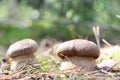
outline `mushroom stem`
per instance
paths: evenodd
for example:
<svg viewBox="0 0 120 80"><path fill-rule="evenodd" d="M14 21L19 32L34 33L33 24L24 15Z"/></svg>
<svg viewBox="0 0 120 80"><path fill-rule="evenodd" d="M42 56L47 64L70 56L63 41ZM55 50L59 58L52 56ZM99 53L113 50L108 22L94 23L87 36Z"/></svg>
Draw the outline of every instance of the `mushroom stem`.
<svg viewBox="0 0 120 80"><path fill-rule="evenodd" d="M72 56L74 57L69 57L69 61L68 59L63 59L65 60L61 63L60 70L64 70L71 69L75 67L80 67L81 68L82 66L82 70L87 71L93 71L95 69L96 63L94 58L86 57L82 57Z"/></svg>
<svg viewBox="0 0 120 80"><path fill-rule="evenodd" d="M37 59L35 58L34 54L28 54L30 55L16 57L15 56L14 60L11 65L11 70L15 71L20 69L22 67L26 65L26 63L30 61L30 64L38 64L39 63Z"/></svg>

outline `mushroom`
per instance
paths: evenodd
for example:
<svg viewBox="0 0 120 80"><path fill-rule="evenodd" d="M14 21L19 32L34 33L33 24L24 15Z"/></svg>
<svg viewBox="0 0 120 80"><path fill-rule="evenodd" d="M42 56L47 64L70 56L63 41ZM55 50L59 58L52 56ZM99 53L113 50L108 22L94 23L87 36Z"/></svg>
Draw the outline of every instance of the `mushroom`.
<svg viewBox="0 0 120 80"><path fill-rule="evenodd" d="M64 60L63 61L61 64L60 69L61 70L65 70L77 67L81 68L80 67L85 71L90 71L94 70L96 66L96 62L95 59L97 59L99 57L100 53L98 46L93 42L91 41L79 39L75 39L73 40L72 40L64 42L57 47L56 52L56 53L58 56L59 57Z"/></svg>
<svg viewBox="0 0 120 80"><path fill-rule="evenodd" d="M18 71L21 67L25 66L27 62L30 62L32 64L38 64L39 63L37 59L36 59L34 54L33 53L37 51L38 47L37 43L33 40L31 39L25 39L18 41L9 46L7 53L7 56L12 59L12 61L10 71L11 69L14 73L14 71Z"/></svg>

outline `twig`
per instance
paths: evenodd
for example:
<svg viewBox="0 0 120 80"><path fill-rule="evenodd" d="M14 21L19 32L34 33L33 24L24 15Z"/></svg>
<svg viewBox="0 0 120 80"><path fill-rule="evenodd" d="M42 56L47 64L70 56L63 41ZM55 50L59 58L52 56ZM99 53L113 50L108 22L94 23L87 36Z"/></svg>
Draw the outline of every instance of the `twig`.
<svg viewBox="0 0 120 80"><path fill-rule="evenodd" d="M93 30L97 44L100 49L100 30L98 25L97 27L93 27Z"/></svg>
<svg viewBox="0 0 120 80"><path fill-rule="evenodd" d="M107 45L107 46L112 47L112 46L109 42L104 39L101 40Z"/></svg>

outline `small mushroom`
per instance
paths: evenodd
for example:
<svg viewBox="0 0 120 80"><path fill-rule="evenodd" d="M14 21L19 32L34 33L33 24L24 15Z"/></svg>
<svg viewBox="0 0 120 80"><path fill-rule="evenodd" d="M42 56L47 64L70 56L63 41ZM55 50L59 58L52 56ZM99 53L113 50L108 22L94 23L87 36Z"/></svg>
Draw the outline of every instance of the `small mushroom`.
<svg viewBox="0 0 120 80"><path fill-rule="evenodd" d="M37 51L38 47L37 43L33 40L31 39L24 39L19 41L18 41L14 43L11 45L10 46L8 49L7 54L8 57L12 59L11 68L11 69L13 72L16 71L20 70L20 68L21 68L26 65L26 64L28 61L32 64L38 64L39 63L37 59L36 59L34 54L33 53Z"/></svg>
<svg viewBox="0 0 120 80"><path fill-rule="evenodd" d="M76 67L83 68L84 71L90 71L94 70L96 66L96 62L95 59L97 59L99 57L100 53L98 46L93 42L91 41L79 39L74 39L76 40L72 40L64 42L57 47L56 52L58 56L59 57L64 60L63 61L61 64L60 69L61 70L65 70L70 69Z"/></svg>

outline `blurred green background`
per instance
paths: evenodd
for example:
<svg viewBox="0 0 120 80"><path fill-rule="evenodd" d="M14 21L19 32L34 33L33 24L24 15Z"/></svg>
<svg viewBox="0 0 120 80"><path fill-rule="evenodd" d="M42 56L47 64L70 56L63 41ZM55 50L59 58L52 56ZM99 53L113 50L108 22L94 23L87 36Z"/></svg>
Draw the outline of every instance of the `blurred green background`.
<svg viewBox="0 0 120 80"><path fill-rule="evenodd" d="M96 41L92 30L93 25L94 26L99 26L100 28L100 36L108 41L113 44L117 44L120 43L120 4L120 0L0 0L0 48L4 47L6 48L12 43L18 40L26 38L31 38L39 42L42 38L50 37L55 39L64 41L67 40L78 38L87 38L90 40Z"/></svg>

